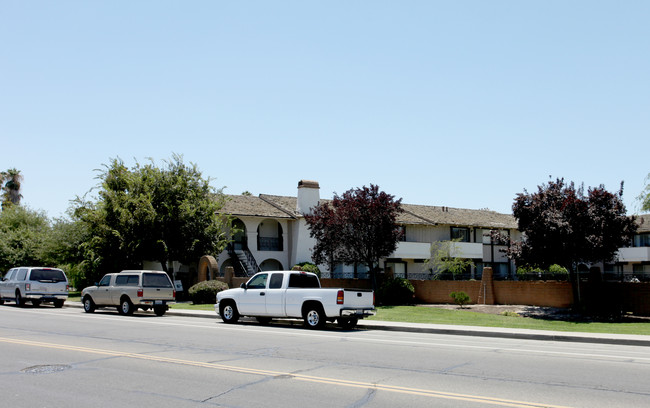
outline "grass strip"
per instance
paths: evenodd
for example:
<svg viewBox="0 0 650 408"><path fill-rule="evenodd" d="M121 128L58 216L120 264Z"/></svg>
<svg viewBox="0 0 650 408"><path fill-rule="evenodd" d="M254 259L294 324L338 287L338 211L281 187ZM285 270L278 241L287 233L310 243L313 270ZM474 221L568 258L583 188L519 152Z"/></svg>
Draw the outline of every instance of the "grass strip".
<svg viewBox="0 0 650 408"><path fill-rule="evenodd" d="M398 322L440 324L524 329L570 332L601 333L618 334L650 335L650 322L583 322L556 320L547 320L529 317L496 315L462 310L451 310L420 306L386 306L377 308L377 315L369 319L376 320Z"/></svg>

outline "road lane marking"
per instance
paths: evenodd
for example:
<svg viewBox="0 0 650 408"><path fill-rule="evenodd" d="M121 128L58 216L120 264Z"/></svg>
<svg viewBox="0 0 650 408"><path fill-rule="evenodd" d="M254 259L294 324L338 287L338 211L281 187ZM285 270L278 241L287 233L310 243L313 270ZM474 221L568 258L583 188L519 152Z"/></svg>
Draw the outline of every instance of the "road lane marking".
<svg viewBox="0 0 650 408"><path fill-rule="evenodd" d="M368 337L376 334L369 332L362 332L364 337L345 336L345 340L359 342L393 344L413 346L440 347L462 349L472 349L477 350L514 352L526 354L531 353L542 355L554 355L562 357L572 357L594 359L631 360L642 363L650 362L650 357L645 357L648 353L642 352L643 356L639 356L637 352L630 351L630 355L619 354L619 355L599 353L592 353L507 347L494 345L486 346L477 345L410 340L385 339L374 337ZM244 332L248 331L257 333L261 332L279 335L319 338L341 338L341 333L334 333L330 334L326 332L321 333L305 332L298 330L287 331L287 328L279 327L261 327L241 325L220 325L215 328L214 321L210 324L192 324L166 321L154 318L149 319L107 315L101 317L102 320L108 320L119 322L167 326L227 330ZM80 314L54 314L43 311L29 311L35 314L41 314L49 316L83 318L94 319L100 317L96 315ZM566 343L562 343L562 347L566 347Z"/></svg>
<svg viewBox="0 0 650 408"><path fill-rule="evenodd" d="M110 356L197 367L247 374L287 378L299 381L348 387L368 389L433 398L438 398L472 402L494 405L523 408L568 408L560 406L530 402L505 399L476 395L453 393L441 391L422 389L399 386L383 385L335 378L321 377L259 369L205 362L172 358L138 353L123 352L112 350L25 340L6 338L0 337L0 342L4 343L36 347L103 355Z"/></svg>

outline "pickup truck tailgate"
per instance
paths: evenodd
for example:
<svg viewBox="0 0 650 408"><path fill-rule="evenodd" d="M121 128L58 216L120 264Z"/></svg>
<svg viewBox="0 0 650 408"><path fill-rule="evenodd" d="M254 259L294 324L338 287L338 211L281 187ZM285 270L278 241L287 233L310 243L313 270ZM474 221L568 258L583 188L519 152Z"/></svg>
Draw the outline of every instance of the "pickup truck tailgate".
<svg viewBox="0 0 650 408"><path fill-rule="evenodd" d="M360 289L344 289L344 300L343 305L347 308L366 308L373 307L374 301L374 295L372 290Z"/></svg>
<svg viewBox="0 0 650 408"><path fill-rule="evenodd" d="M143 299L152 300L174 300L173 288L143 288Z"/></svg>

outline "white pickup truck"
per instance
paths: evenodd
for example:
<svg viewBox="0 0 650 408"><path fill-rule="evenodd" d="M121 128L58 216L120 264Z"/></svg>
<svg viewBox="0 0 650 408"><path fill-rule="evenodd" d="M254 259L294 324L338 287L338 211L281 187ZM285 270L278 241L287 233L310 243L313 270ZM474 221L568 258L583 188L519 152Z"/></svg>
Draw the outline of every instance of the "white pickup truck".
<svg viewBox="0 0 650 408"><path fill-rule="evenodd" d="M256 274L239 288L231 289L217 293L215 309L225 323L236 323L241 315L254 317L263 324L274 318L302 318L307 328L322 328L327 321L337 321L340 326L347 329L355 327L359 319L375 314L373 291L368 289L353 289L321 288L319 279L315 274L298 271L269 271Z"/></svg>

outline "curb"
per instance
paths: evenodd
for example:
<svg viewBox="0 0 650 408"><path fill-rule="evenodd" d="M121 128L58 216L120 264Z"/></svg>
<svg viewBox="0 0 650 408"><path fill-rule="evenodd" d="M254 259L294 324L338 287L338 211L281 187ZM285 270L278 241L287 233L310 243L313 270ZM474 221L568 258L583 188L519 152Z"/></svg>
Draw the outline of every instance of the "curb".
<svg viewBox="0 0 650 408"><path fill-rule="evenodd" d="M390 323L378 321L360 320L356 330L374 330L400 332L421 333L479 337L515 339L600 344L633 346L650 347L650 336L634 335L611 335L594 333L556 332L527 331L523 329L480 328L469 326L422 325L403 323ZM175 316L218 319L216 313L208 311L175 310L171 309L165 314ZM273 325L295 326L298 320L276 320ZM82 304L77 302L66 302L65 307L82 308Z"/></svg>

